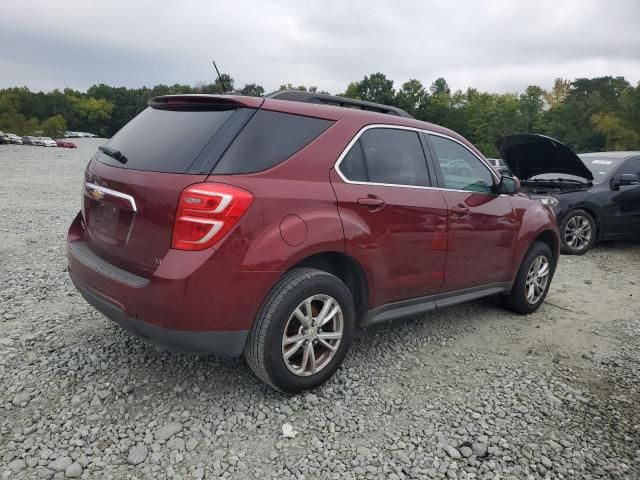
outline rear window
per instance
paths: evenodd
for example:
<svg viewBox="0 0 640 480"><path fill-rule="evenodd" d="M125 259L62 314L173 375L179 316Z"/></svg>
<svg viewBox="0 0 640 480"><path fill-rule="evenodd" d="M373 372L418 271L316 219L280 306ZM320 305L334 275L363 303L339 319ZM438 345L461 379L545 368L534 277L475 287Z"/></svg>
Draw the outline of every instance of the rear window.
<svg viewBox="0 0 640 480"><path fill-rule="evenodd" d="M139 170L172 173L185 173L198 155L210 140L237 110L217 110L213 111L197 110L162 110L149 107L132 120L107 142L106 146L119 151L127 160L125 164L99 151L96 157L100 162L117 167Z"/></svg>
<svg viewBox="0 0 640 480"><path fill-rule="evenodd" d="M222 157L211 173L218 174L237 174L258 172L273 167L288 158L311 142L327 129L334 122L327 120L264 110L259 110L248 123Z"/></svg>

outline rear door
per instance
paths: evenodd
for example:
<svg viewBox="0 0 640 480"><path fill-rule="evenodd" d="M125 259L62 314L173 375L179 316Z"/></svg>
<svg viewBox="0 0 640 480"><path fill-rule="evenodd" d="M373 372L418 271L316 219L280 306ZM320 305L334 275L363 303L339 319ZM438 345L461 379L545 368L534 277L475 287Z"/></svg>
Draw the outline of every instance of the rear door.
<svg viewBox="0 0 640 480"><path fill-rule="evenodd" d="M233 138L256 110L239 106L215 103L215 99L209 99L214 103L192 105L187 101L146 109L125 126L96 153L86 170L82 207L85 229L85 240L91 250L114 265L142 276L150 276L170 249L176 208L181 191L189 185L205 181L213 165Z"/></svg>
<svg viewBox="0 0 640 480"><path fill-rule="evenodd" d="M395 301L437 293L442 283L446 252L446 205L442 194L439 190L431 188L431 181L420 136L416 131L389 127L377 127L365 130L360 137L354 140L332 174L332 181L338 202L338 209L343 223L346 240L346 251L368 269L369 283L375 287L371 289L371 307Z"/></svg>
<svg viewBox="0 0 640 480"><path fill-rule="evenodd" d="M451 138L433 134L428 134L429 143L434 155L434 163L437 169L438 181L445 199L448 212L448 250L442 292L448 292L496 283L509 281L512 269L514 244L518 229L511 202L508 196L494 193L494 185L497 180L496 176L484 162L463 144Z"/></svg>

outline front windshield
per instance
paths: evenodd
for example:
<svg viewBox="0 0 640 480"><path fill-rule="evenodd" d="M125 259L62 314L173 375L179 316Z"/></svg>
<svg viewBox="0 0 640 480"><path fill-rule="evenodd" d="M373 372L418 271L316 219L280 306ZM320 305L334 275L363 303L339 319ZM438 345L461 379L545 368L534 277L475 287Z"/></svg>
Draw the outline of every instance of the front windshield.
<svg viewBox="0 0 640 480"><path fill-rule="evenodd" d="M594 177L594 183L601 183L607 181L612 173L613 173L624 160L624 159L602 157L587 155L579 155L579 156L585 165L592 173Z"/></svg>

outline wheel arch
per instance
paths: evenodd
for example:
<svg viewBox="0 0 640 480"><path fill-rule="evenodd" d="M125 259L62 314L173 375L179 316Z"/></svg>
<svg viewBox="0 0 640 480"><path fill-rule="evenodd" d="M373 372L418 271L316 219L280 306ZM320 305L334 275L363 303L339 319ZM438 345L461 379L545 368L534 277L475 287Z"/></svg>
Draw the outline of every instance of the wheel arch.
<svg viewBox="0 0 640 480"><path fill-rule="evenodd" d="M369 298L369 286L366 273L358 261L343 252L333 251L326 251L307 256L290 267L288 271L298 268L313 268L327 272L337 277L342 280L350 291L354 300L356 315L358 322L368 310Z"/></svg>
<svg viewBox="0 0 640 480"><path fill-rule="evenodd" d="M603 228L601 214L598 207L590 204L576 204L566 211L562 219L561 224L563 224L575 211L580 210L584 211L591 215L595 222L596 230L596 242L602 234ZM560 223L558 226L561 227ZM562 234L562 230L560 233Z"/></svg>
<svg viewBox="0 0 640 480"><path fill-rule="evenodd" d="M550 248L556 262L559 257L559 250L560 246L559 244L559 240L554 234L552 230L543 230L543 231L538 233L538 234L533 240L532 244L536 242L540 242L546 244Z"/></svg>

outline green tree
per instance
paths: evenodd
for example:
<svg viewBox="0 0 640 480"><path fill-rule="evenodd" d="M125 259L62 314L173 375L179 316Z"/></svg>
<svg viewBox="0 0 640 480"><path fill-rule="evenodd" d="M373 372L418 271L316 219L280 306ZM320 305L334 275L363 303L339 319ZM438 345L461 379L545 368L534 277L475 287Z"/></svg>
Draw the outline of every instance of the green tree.
<svg viewBox="0 0 640 480"><path fill-rule="evenodd" d="M210 83L200 82L196 85L194 93L198 93L219 94L227 92L228 94L234 90L234 79L230 75L225 73L221 73L220 76L215 79L214 83ZM220 79L224 82L224 87L223 85ZM169 92L163 94L168 94Z"/></svg>
<svg viewBox="0 0 640 480"><path fill-rule="evenodd" d="M559 78L555 78L554 85L550 91L544 92L543 96L547 104L552 107L564 101L569 93L571 86L571 81L567 79Z"/></svg>
<svg viewBox="0 0 640 480"><path fill-rule="evenodd" d="M348 84L343 96L399 106L420 119L449 127L470 139L487 154L495 155L495 138L513 133L540 132L561 140L577 151L596 151L615 148L637 148L640 131L640 84L633 86L622 77L577 78L571 82L558 77L550 91L545 92L536 86L530 86L520 95L512 93L498 94L483 92L473 88L452 92L445 79L437 78L427 90L418 79L408 80L395 92L393 81L380 72ZM114 87L104 84L94 85L84 92L68 88L46 92L33 92L24 86L0 89L0 129L22 135L61 131L60 116L65 121L68 129L92 132L101 135L111 136L147 106L149 98L160 95L191 93L221 93L220 81L209 84L189 85L178 84L136 88ZM264 95L264 90L259 84L249 83L243 87L242 94ZM316 92L318 87L286 83L280 88ZM223 74L227 88L233 88L233 79L227 74Z"/></svg>
<svg viewBox="0 0 640 480"><path fill-rule="evenodd" d="M100 136L106 135L109 129L109 124L111 115L113 108L113 104L106 100L102 99L97 99L85 96L81 97L70 96L69 100L73 108L73 125L84 125L84 129Z"/></svg>
<svg viewBox="0 0 640 480"><path fill-rule="evenodd" d="M347 97L347 98L360 99L359 97L358 86L357 82L350 82L347 87L347 88L344 93L341 93L340 96Z"/></svg>
<svg viewBox="0 0 640 480"><path fill-rule="evenodd" d="M523 133L532 133L539 130L542 115L545 103L543 95L545 93L543 89L537 86L530 86L526 88L525 93L521 94L519 98L520 110L522 120L521 123L521 128Z"/></svg>
<svg viewBox="0 0 640 480"><path fill-rule="evenodd" d="M395 102L397 106L403 109L412 115L415 115L416 113L427 100L428 94L419 80L411 79L403 84L401 88L396 92Z"/></svg>
<svg viewBox="0 0 640 480"><path fill-rule="evenodd" d="M265 92L264 88L260 85L253 83L249 84L247 84L241 89L240 93L244 95L250 96L254 96L258 97L263 96Z"/></svg>
<svg viewBox="0 0 640 480"><path fill-rule="evenodd" d="M444 78L439 77L432 83L430 87L430 91L432 95L441 95L445 94L450 95L450 88L448 84Z"/></svg>
<svg viewBox="0 0 640 480"><path fill-rule="evenodd" d="M640 134L630 128L628 128L620 118L613 114L607 113L598 113L591 116L591 122L595 131L603 135L605 139L604 149L608 150L636 150L640 149Z"/></svg>
<svg viewBox="0 0 640 480"><path fill-rule="evenodd" d="M61 138L64 134L67 129L66 122L62 115L56 115L46 119L41 125L41 129L45 136L48 136L54 138Z"/></svg>
<svg viewBox="0 0 640 480"><path fill-rule="evenodd" d="M343 95L346 97L369 101L389 105L395 105L395 91L393 87L393 81L388 79L383 73L374 73L369 76L365 76L363 80L350 84L346 91Z"/></svg>

